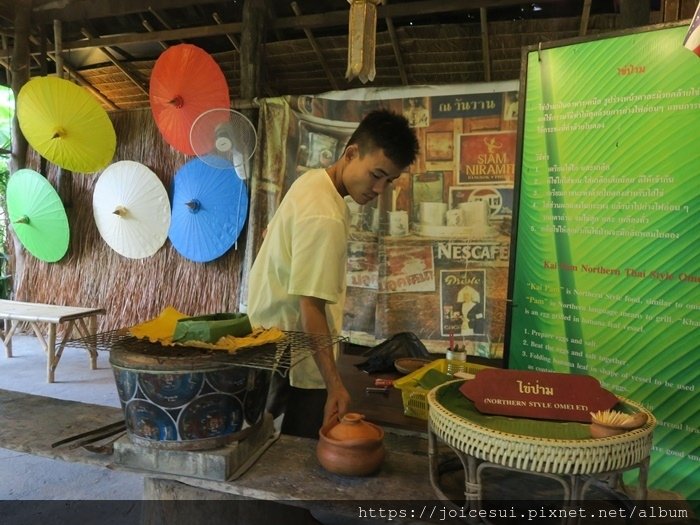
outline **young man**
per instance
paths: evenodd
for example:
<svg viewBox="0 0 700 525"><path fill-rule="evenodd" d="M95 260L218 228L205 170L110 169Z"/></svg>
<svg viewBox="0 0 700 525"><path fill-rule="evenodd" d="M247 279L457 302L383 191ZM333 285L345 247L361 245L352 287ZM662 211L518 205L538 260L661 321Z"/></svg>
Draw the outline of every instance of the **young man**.
<svg viewBox="0 0 700 525"><path fill-rule="evenodd" d="M312 169L301 176L292 184L268 226L264 241L251 269L247 312L253 325L317 334L338 335L342 328L346 272L346 252L348 237L348 212L344 197L349 196L360 205L366 204L374 199L414 161L418 151L418 140L404 117L385 110L378 110L367 114L351 137L341 157L327 168ZM349 409L350 397L336 369L333 347L316 348L314 359L306 359L290 369L290 385L282 429L284 433L316 438L321 426L342 415Z"/></svg>

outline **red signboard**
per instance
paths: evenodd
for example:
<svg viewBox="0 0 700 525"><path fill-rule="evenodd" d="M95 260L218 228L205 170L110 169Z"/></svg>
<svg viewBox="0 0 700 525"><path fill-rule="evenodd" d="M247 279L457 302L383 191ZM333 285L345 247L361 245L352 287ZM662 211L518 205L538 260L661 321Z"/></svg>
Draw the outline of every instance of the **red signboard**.
<svg viewBox="0 0 700 525"><path fill-rule="evenodd" d="M459 390L472 401L481 413L541 419L575 421L591 423L591 412L610 409L618 403L618 397L601 387L597 379L590 376L559 373L496 369L486 369L478 372L473 380L466 381Z"/></svg>

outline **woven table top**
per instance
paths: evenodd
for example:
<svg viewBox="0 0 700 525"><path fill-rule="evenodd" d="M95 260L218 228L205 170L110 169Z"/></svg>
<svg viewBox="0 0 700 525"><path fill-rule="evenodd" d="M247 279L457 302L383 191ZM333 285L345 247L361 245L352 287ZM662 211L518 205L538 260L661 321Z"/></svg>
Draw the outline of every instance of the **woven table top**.
<svg viewBox="0 0 700 525"><path fill-rule="evenodd" d="M428 393L429 417L430 428L439 438L452 447L476 458L504 466L532 472L573 475L603 473L626 469L638 464L650 455L653 432L656 422L653 414L637 403L621 398L617 409L629 412L644 412L648 417L647 422L641 427L616 436L595 439L590 437L588 425L583 423L546 421L481 414L465 396L454 410L445 407L441 401L455 395L463 381L451 381L433 389Z"/></svg>

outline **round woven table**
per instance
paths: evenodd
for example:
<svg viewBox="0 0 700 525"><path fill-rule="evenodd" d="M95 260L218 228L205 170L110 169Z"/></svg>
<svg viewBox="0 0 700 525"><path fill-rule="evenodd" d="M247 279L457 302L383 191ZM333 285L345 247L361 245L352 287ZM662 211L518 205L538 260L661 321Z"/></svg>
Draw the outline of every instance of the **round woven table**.
<svg viewBox="0 0 700 525"><path fill-rule="evenodd" d="M431 483L439 499L450 501L439 486L438 443L442 442L457 454L465 473L465 507L479 508L482 497L481 472L488 468L500 468L544 476L558 481L564 489L564 504L583 500L591 483L598 481L613 482L611 489L616 490L623 472L634 469L639 469L639 485L636 499L646 499L647 493L646 487L653 430L657 423L653 414L640 405L629 400L620 398L620 402L631 410L645 413L648 419L644 426L616 436L594 439L561 439L537 437L489 428L484 421L496 421L504 416L490 416L477 423L462 414L455 414L439 402L440 394L444 389L455 388L460 381L451 381L432 389L427 396L429 408L428 435L429 457Z"/></svg>

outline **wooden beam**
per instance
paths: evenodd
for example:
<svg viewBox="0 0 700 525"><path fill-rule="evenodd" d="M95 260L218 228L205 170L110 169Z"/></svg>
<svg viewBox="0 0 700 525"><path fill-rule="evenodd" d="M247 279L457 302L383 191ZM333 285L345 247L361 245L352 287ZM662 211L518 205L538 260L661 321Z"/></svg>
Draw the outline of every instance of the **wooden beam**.
<svg viewBox="0 0 700 525"><path fill-rule="evenodd" d="M230 34L240 34L244 28L241 22L228 23L160 31L149 33L135 33L94 38L64 43L64 51L97 47L112 47L127 44L198 38ZM471 10L481 7L499 7L512 5L512 0L474 0L465 7L465 0L424 0L413 2L378 6L378 17L411 16ZM312 29L334 27L348 25L348 10L328 12L328 13L279 18L271 22L273 29ZM114 3L114 10L106 9L105 17L124 15L123 4L131 2ZM63 20L75 20L73 13L63 13L57 12L56 17ZM200 0L193 2L187 2L187 5L210 3L209 1ZM151 6L162 7L164 2L152 2ZM164 7L177 7L184 2L173 1L173 5ZM7 52L0 52L0 58L9 58ZM143 12L143 5L141 1L140 9L136 9L132 12ZM559 0L540 0L540 3L554 2ZM97 15L89 17L77 17L77 19L88 19ZM42 19L39 15L35 12L35 18ZM101 1L95 1L95 5L104 3Z"/></svg>
<svg viewBox="0 0 700 525"><path fill-rule="evenodd" d="M232 45L235 50L240 53L240 45L236 37L229 33L224 34ZM212 17L217 25L223 25L223 22L220 16L217 12L212 13Z"/></svg>
<svg viewBox="0 0 700 525"><path fill-rule="evenodd" d="M119 106L117 105L104 95L88 81L76 70L64 63L63 68L70 76L72 78L89 91L98 99L113 110L120 110ZM49 54L50 58L51 54Z"/></svg>
<svg viewBox="0 0 700 525"><path fill-rule="evenodd" d="M146 3L142 0L54 0L46 2L38 2L46 5L35 7L33 13L33 23L48 23L55 19L60 19L66 22L100 18L117 17L144 12L147 5L155 10L183 8L196 5L213 4L212 0L150 0Z"/></svg>
<svg viewBox="0 0 700 525"><path fill-rule="evenodd" d="M402 85L408 85L408 80L400 48L399 41L394 25L392 17L386 17L386 20L385 20L393 49L402 83Z"/></svg>
<svg viewBox="0 0 700 525"><path fill-rule="evenodd" d="M325 73L333 89L338 91L339 86L330 69L317 42L314 37L312 32L308 28L303 30ZM293 1L290 5L296 16L301 16L302 14L297 2Z"/></svg>
<svg viewBox="0 0 700 525"><path fill-rule="evenodd" d="M143 17L141 18L142 26L149 32L155 32L155 30L149 22ZM158 43L164 51L170 47L166 43L162 41L158 41Z"/></svg>
<svg viewBox="0 0 700 525"><path fill-rule="evenodd" d="M64 60L63 67L64 71L72 78L78 82L82 86L89 90L92 94L111 109L116 110L121 109L117 105L104 95L89 82L76 70L69 65ZM45 76L47 74L45 61L41 64L42 70L41 76ZM54 53L50 52L46 52L45 55L50 59L56 62ZM40 46L45 49L46 47L46 38L41 37ZM30 36L30 41L36 44L36 38ZM1 59L0 63L3 63Z"/></svg>
<svg viewBox="0 0 700 525"><path fill-rule="evenodd" d="M491 70L490 53L489 38L487 14L486 8L481 7L480 12L481 38L482 46L482 57L484 68L484 79L487 83L491 81Z"/></svg>
<svg viewBox="0 0 700 525"><path fill-rule="evenodd" d="M172 30L172 24L168 23L163 15L159 14L152 6L148 6L148 10L160 23L165 29ZM184 43L181 39L178 43ZM167 49L167 44L160 44L165 46ZM148 31L153 31L153 27ZM145 22L145 18L143 18L144 22ZM145 28L145 23L144 25Z"/></svg>
<svg viewBox="0 0 700 525"><path fill-rule="evenodd" d="M115 17L144 12L144 0L47 0L39 1L33 12L33 23L51 23L55 18L66 22L96 18ZM510 7L514 5L513 0L421 0L409 2L400 2L378 7L378 17L409 16L473 10L484 8ZM347 24L347 10L342 10L316 15L305 15L299 26L294 17L278 18L276 23L273 23L271 29L296 28L308 27L312 29L317 28L343 25ZM149 0L147 5L154 10L173 9L218 3L212 0ZM554 3L562 0L539 0L539 3ZM328 22L324 24L324 18L328 18Z"/></svg>
<svg viewBox="0 0 700 525"><path fill-rule="evenodd" d="M137 72L131 70L131 69L127 64L123 64L117 59L109 48L105 47L99 47L100 51L104 54L112 64L116 67L138 88L148 97L149 93L145 82L140 77ZM87 29L83 28L82 31L85 36L89 38L94 38Z"/></svg>

